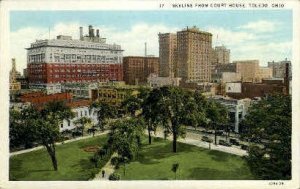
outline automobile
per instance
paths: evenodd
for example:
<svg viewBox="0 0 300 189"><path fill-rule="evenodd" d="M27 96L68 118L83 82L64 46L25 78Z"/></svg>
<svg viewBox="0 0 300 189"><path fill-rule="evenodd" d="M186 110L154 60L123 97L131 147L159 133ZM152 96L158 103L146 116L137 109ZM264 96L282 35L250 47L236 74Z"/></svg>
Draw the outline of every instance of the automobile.
<svg viewBox="0 0 300 189"><path fill-rule="evenodd" d="M219 145L228 146L232 146L231 143L228 142L224 140L219 140Z"/></svg>
<svg viewBox="0 0 300 189"><path fill-rule="evenodd" d="M202 130L201 132L208 134L214 134L214 132L209 130Z"/></svg>
<svg viewBox="0 0 300 189"><path fill-rule="evenodd" d="M201 140L207 142L211 143L212 142L214 141L206 136L203 136Z"/></svg>
<svg viewBox="0 0 300 189"><path fill-rule="evenodd" d="M217 135L221 136L225 134L226 133L222 130L217 130L215 131L216 135Z"/></svg>
<svg viewBox="0 0 300 189"><path fill-rule="evenodd" d="M246 150L250 149L249 148L249 146L244 144L242 144L241 147L241 149Z"/></svg>
<svg viewBox="0 0 300 189"><path fill-rule="evenodd" d="M238 141L236 139L230 138L229 141L232 145L236 145L239 146L240 145Z"/></svg>

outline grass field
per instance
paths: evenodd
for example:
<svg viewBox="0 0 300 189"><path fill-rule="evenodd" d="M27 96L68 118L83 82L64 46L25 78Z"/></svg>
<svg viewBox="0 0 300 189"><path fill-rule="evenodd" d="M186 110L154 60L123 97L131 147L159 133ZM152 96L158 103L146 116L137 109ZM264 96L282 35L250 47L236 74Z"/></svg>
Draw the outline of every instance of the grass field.
<svg viewBox="0 0 300 189"><path fill-rule="evenodd" d="M120 174L122 180L171 180L175 179L175 174L171 170L172 164L179 163L179 168L176 175L178 180L232 180L254 179L244 161L241 157L222 152L209 150L186 144L178 143L178 153L171 152L172 148L172 143L155 137L153 144L148 145L145 137L143 141L143 146L138 158L129 164L126 164L126 173L124 176L124 166L122 165L116 172ZM92 172L100 171L100 169L95 169L93 165L89 160L93 153L85 152L83 148L96 145L103 145L106 140L106 136L100 136L57 146L58 172L53 171L50 158L45 150L39 150L19 155L14 156L10 158L10 180L87 180L93 176Z"/></svg>
<svg viewBox="0 0 300 189"><path fill-rule="evenodd" d="M101 146L106 142L107 138L106 136L98 136L91 138L87 139L69 143L57 146L56 151L58 163L58 171L53 171L52 163L48 154L45 149L35 151L27 153L14 156L10 158L10 180L76 180L88 180L92 176L92 172L99 171L99 169L94 168L94 165L89 161L89 157L90 157L95 153L91 152L87 152L83 150L85 147L98 145Z"/></svg>
<svg viewBox="0 0 300 189"><path fill-rule="evenodd" d="M125 175L124 174L124 166L122 165L116 172L121 175L121 180L166 180L175 179L175 174L171 170L172 164L179 163L179 167L176 176L178 180L245 180L254 179L244 161L241 157L222 152L209 150L186 144L178 143L178 151L176 154L172 152L172 145L171 141L165 141L162 139L155 138L154 143L150 145L144 145L142 150L139 154L139 159L128 164L126 164Z"/></svg>

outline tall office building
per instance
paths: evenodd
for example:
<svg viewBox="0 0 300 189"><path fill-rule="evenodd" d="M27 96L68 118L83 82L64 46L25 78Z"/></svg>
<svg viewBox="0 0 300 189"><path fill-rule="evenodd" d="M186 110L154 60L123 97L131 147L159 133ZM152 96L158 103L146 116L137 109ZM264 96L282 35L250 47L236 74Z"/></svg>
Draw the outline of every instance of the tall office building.
<svg viewBox="0 0 300 189"><path fill-rule="evenodd" d="M165 34L159 33L159 62L160 66L159 75L161 77L172 77L174 76L176 71L177 53L177 36L176 34L168 33L163 33Z"/></svg>
<svg viewBox="0 0 300 189"><path fill-rule="evenodd" d="M195 27L191 28L187 28L181 31L177 32L177 49L178 53L177 64L177 77L181 77L183 81L188 82L210 82L211 78L211 69L212 47L212 34L210 33L201 31Z"/></svg>
<svg viewBox="0 0 300 189"><path fill-rule="evenodd" d="M123 55L123 51L120 45L114 44L107 44L105 38L100 37L99 30L96 30L96 35L92 26L89 26L89 34L84 36L82 27L80 27L80 40L75 40L70 36L62 36L64 35L57 36L57 39L45 40L38 40L31 45L27 50L27 59L28 77L30 85L42 85L48 87L44 85L52 84L74 82L90 82L114 80L119 81L123 79L122 61Z"/></svg>

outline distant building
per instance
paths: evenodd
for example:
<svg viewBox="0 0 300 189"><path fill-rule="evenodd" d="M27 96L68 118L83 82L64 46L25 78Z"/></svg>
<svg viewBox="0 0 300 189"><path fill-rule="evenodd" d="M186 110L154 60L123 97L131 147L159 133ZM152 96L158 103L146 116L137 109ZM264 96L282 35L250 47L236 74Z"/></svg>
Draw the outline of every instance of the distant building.
<svg viewBox="0 0 300 189"><path fill-rule="evenodd" d="M91 99L92 97L92 89L97 89L98 87L98 83L65 83L61 84L61 91L64 92L72 93L74 98Z"/></svg>
<svg viewBox="0 0 300 189"><path fill-rule="evenodd" d="M60 123L59 128L60 132L62 132L66 130L71 130L75 129L80 125L76 125L75 122L76 121L82 117L86 117L91 119L92 122L91 125L92 126L98 123L98 117L97 112L95 108L90 108L91 101L87 100L81 100L77 101L73 101L66 104L67 106L71 108L71 111L75 114L74 118L70 119L65 119Z"/></svg>
<svg viewBox="0 0 300 189"><path fill-rule="evenodd" d="M288 76L290 79L291 81L292 76L291 61L289 61L286 59L287 60L277 62L271 61L273 62L268 62L268 67L272 69L272 76L275 78L284 78L286 73L286 66L288 66L288 70L289 72Z"/></svg>
<svg viewBox="0 0 300 189"><path fill-rule="evenodd" d="M189 83L206 82L210 82L211 78L212 47L212 34L207 32L201 31L195 26L191 28L187 27L187 28L177 32L176 34L168 33L163 34L159 33L159 45L160 67L160 77L177 77L182 78L183 81Z"/></svg>
<svg viewBox="0 0 300 189"><path fill-rule="evenodd" d="M177 65L177 36L176 34L168 33L163 33L165 34L159 33L159 65L160 63L159 77L171 77L175 76Z"/></svg>
<svg viewBox="0 0 300 189"><path fill-rule="evenodd" d="M119 86L115 86L103 85L104 86L99 86L98 89L92 89L92 100L95 101L104 102L112 105L115 106L121 105L121 104L128 96L133 95L137 95L138 93L138 87L132 86L123 85Z"/></svg>
<svg viewBox="0 0 300 189"><path fill-rule="evenodd" d="M229 117L230 129L237 133L241 132L240 131L240 123L244 118L248 111L249 106L250 108L251 103L251 99L240 99L240 100L222 97L220 96L216 96L212 98L212 99L218 102L226 107L228 111L229 115Z"/></svg>
<svg viewBox="0 0 300 189"><path fill-rule="evenodd" d="M10 90L11 93L14 93L20 90L21 88L21 83L16 80L19 78L21 78L21 74L16 69L16 62L14 57L12 60L12 68L9 74L9 78Z"/></svg>
<svg viewBox="0 0 300 189"><path fill-rule="evenodd" d="M89 25L89 34L83 37L82 28L80 26L80 40L75 40L68 36L57 36L57 39L45 40L38 40L30 45L27 49L27 68L29 83L31 85L40 85L44 87L49 84L65 83L70 82L93 82L113 80L123 80L123 72L122 67L123 51L120 45L114 44L107 44L105 38L100 37L99 30L97 30L95 34L93 27Z"/></svg>
<svg viewBox="0 0 300 189"><path fill-rule="evenodd" d="M123 62L124 80L127 84L131 85L146 84L147 82L147 76L148 78L150 74L158 74L159 72L159 58L155 57L150 57L128 56L123 58Z"/></svg>
<svg viewBox="0 0 300 189"><path fill-rule="evenodd" d="M42 92L30 92L32 93L22 94L20 98L21 102L26 103L30 103L34 106L40 108L44 106L47 103L54 101L62 101L67 103L72 101L73 97L71 93L64 93L52 94L48 95Z"/></svg>
<svg viewBox="0 0 300 189"><path fill-rule="evenodd" d="M216 46L213 50L212 64L229 64L230 62L230 49L228 49L224 46Z"/></svg>
<svg viewBox="0 0 300 189"><path fill-rule="evenodd" d="M151 87L155 87L170 86L179 86L181 78L169 77L159 77L155 74L150 74L150 75L147 79L148 83Z"/></svg>
<svg viewBox="0 0 300 189"><path fill-rule="evenodd" d="M220 73L216 73L212 74L212 82L217 83L221 83L234 82L241 81L241 75L240 73L232 72L218 72Z"/></svg>
<svg viewBox="0 0 300 189"><path fill-rule="evenodd" d="M214 73L212 75L215 81L222 76L222 73L226 72L230 72L239 74L242 82L251 82L258 83L262 81L262 79L271 78L272 76L272 71L270 68L266 67L260 67L259 65L259 61L257 60L244 60L240 61L233 61L233 63L216 65ZM232 74L233 77L238 76L233 74Z"/></svg>
<svg viewBox="0 0 300 189"><path fill-rule="evenodd" d="M264 80L263 79L264 83L254 83L250 82L236 83L226 83L226 95L233 98L238 99L246 98L250 98L252 99L258 97L262 97L273 94L286 94L286 87L284 84L272 83L268 80Z"/></svg>

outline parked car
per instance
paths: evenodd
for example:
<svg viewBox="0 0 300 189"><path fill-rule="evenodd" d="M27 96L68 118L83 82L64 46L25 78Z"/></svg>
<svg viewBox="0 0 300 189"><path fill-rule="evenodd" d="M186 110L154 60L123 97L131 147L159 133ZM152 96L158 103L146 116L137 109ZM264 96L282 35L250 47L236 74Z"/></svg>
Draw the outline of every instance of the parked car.
<svg viewBox="0 0 300 189"><path fill-rule="evenodd" d="M216 136L217 135L221 136L225 134L226 133L222 130L216 130L215 134L216 132Z"/></svg>
<svg viewBox="0 0 300 189"><path fill-rule="evenodd" d="M242 144L241 147L241 149L246 150L250 149L249 148L249 146L244 144Z"/></svg>
<svg viewBox="0 0 300 189"><path fill-rule="evenodd" d="M219 145L228 146L232 146L231 143L228 142L224 140L219 140Z"/></svg>
<svg viewBox="0 0 300 189"><path fill-rule="evenodd" d="M214 132L209 130L202 130L201 132L208 134L214 134Z"/></svg>
<svg viewBox="0 0 300 189"><path fill-rule="evenodd" d="M206 136L203 136L201 140L207 142L211 143L212 142L214 141Z"/></svg>
<svg viewBox="0 0 300 189"><path fill-rule="evenodd" d="M235 145L239 146L240 144L236 139L230 138L229 141L232 145Z"/></svg>

